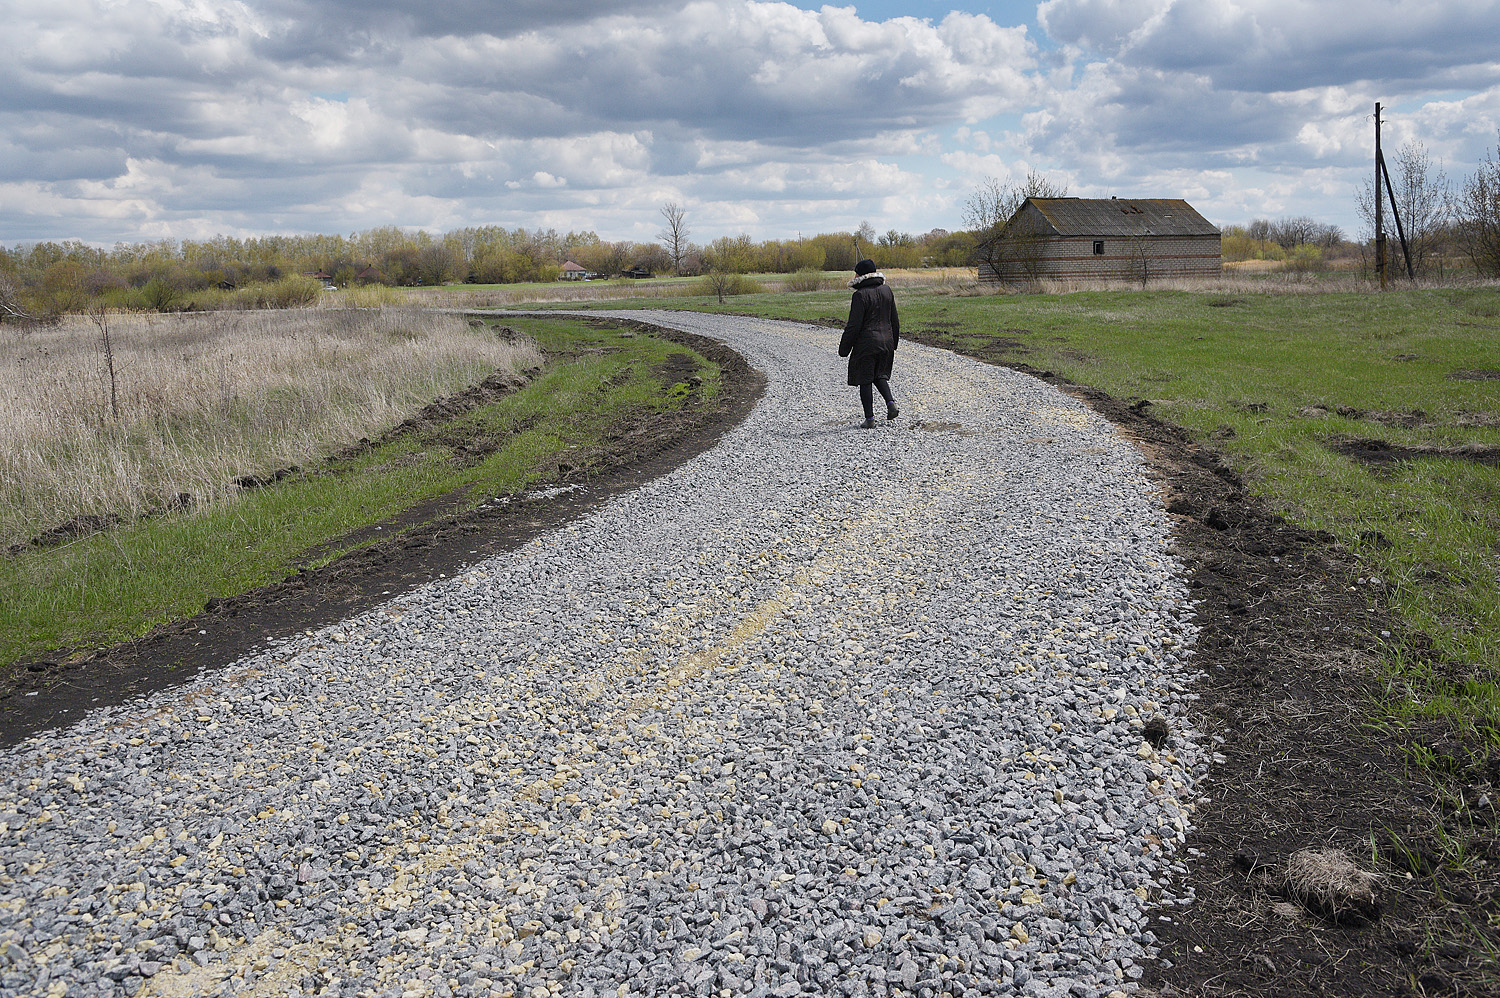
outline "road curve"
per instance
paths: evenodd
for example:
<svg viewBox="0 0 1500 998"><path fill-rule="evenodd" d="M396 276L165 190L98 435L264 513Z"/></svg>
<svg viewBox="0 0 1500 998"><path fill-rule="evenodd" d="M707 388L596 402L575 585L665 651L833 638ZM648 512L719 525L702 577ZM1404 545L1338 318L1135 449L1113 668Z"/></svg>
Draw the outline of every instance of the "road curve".
<svg viewBox="0 0 1500 998"><path fill-rule="evenodd" d="M1129 989L1151 949L1149 921L1174 900L1170 880L1207 750L1187 727L1192 615L1159 500L1134 450L1089 409L1037 380L913 344L900 348L893 383L903 413L892 423L864 432L829 329L736 317L631 311L622 316L724 339L769 378L762 404L714 449L576 523L332 628L301 636L190 685L28 740L0 755L0 993L22 995L913 995L1004 994L1104 996ZM1159 747L1144 732L1154 714L1172 730Z"/></svg>

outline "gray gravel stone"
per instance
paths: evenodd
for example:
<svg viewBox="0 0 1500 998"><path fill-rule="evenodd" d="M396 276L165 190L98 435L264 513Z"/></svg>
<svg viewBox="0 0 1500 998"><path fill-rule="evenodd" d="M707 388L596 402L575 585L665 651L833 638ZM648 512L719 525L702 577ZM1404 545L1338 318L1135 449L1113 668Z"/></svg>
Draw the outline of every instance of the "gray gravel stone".
<svg viewBox="0 0 1500 998"><path fill-rule="evenodd" d="M855 430L858 412L828 329L740 318L633 312L630 316L724 338L769 376L763 403L716 448L582 520L336 626L296 636L187 686L34 738L0 757L0 984L15 994L577 995L995 993L1107 995L1128 986L1151 951L1145 897L1171 888L1206 750L1187 721L1194 625L1159 499L1134 451L1091 411L1040 382L913 344L901 347L894 382L903 416L873 432ZM1174 734L1160 749L1144 740L1144 723L1159 713Z"/></svg>

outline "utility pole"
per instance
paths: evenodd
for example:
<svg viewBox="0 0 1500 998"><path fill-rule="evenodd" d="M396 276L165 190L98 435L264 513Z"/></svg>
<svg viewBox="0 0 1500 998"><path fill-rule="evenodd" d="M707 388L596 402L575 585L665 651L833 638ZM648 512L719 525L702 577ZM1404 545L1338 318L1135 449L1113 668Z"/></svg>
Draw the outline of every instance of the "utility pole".
<svg viewBox="0 0 1500 998"><path fill-rule="evenodd" d="M1375 153L1375 191L1376 267L1382 291L1386 286L1386 261L1383 216L1382 181L1390 203L1391 211L1397 229L1409 279L1415 280L1414 268L1409 244L1406 238L1399 211L1395 192L1391 182L1381 146L1381 104L1377 101L1375 117L1376 148Z"/></svg>
<svg viewBox="0 0 1500 998"><path fill-rule="evenodd" d="M1376 269L1381 291L1385 290L1386 284L1385 262L1386 258L1383 222L1382 174L1383 156L1381 149L1381 103L1375 102L1375 185L1374 189L1375 201L1375 243Z"/></svg>

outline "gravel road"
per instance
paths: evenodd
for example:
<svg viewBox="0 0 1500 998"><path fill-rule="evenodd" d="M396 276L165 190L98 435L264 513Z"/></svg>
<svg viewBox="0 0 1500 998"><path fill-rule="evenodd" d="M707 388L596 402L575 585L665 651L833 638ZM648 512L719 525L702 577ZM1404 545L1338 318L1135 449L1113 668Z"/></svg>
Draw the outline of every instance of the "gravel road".
<svg viewBox="0 0 1500 998"><path fill-rule="evenodd" d="M0 992L9 995L919 995L1000 994L1104 996L1133 988L1170 886L1207 746L1186 727L1194 625L1163 510L1134 450L1093 412L1041 382L935 350L904 344L893 381L903 415L871 432L857 429L858 409L829 329L743 318L632 311L625 316L724 339L769 377L763 403L717 447L586 519L333 628L303 635L144 703L106 711L0 754ZM1144 722L1160 713L1173 732L1158 750L1144 736Z"/></svg>

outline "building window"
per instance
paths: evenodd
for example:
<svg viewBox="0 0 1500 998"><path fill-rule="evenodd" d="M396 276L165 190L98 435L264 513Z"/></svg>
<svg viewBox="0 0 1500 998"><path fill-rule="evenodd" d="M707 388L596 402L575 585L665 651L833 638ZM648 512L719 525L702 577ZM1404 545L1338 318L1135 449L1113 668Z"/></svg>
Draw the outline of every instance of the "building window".
<svg viewBox="0 0 1500 998"><path fill-rule="evenodd" d="M1093 244L1093 251L1094 255L1104 255L1104 241L1100 240L1096 240Z"/></svg>

